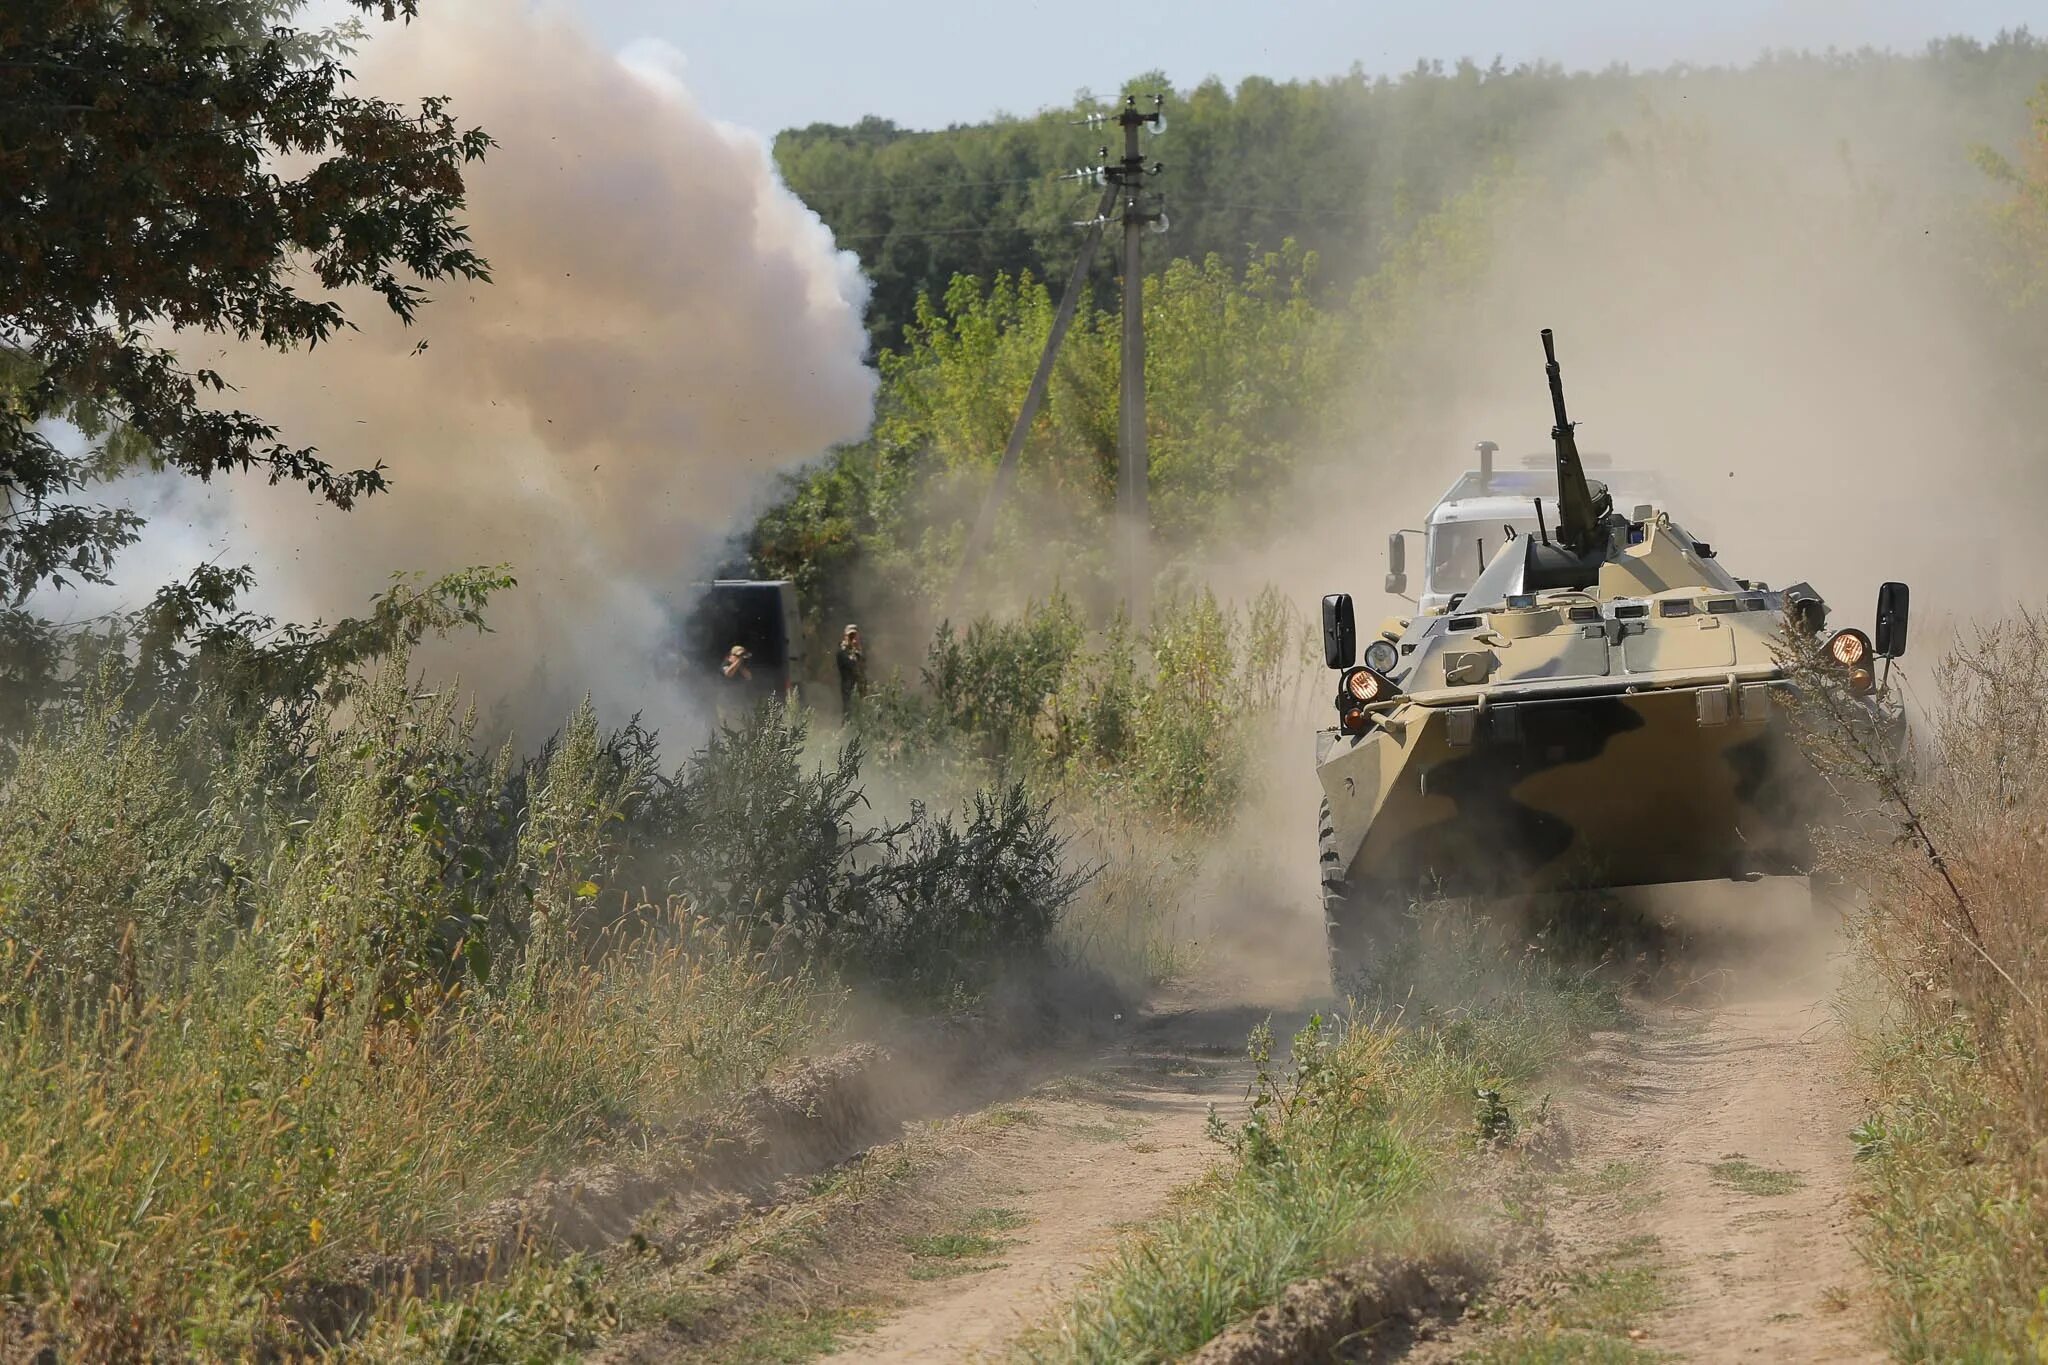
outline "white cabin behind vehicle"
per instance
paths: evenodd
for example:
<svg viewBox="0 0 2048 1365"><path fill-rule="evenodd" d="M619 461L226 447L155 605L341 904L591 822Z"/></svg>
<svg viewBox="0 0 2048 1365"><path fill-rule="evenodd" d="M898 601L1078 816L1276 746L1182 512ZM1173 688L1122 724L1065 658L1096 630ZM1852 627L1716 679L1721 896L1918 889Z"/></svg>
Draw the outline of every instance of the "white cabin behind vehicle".
<svg viewBox="0 0 2048 1365"><path fill-rule="evenodd" d="M1454 599L1469 589L1500 546L1511 536L1540 535L1558 525L1557 484L1552 455L1546 452L1524 457L1520 468L1499 469L1494 466L1495 443L1479 442L1480 468L1462 473L1431 509L1422 528L1399 531L1389 537L1388 593L1407 596L1404 535L1421 536L1424 561L1421 590L1416 599L1418 614L1449 610ZM1611 491L1615 508L1625 510L1639 503L1664 504L1662 481L1646 471L1609 471L1610 457L1588 453L1581 459Z"/></svg>

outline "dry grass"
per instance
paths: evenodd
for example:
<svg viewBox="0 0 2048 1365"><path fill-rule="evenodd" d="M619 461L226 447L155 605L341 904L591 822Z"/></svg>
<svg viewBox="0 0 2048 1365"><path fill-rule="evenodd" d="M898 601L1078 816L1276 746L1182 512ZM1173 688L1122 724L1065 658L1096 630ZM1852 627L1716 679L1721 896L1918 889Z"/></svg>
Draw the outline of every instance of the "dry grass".
<svg viewBox="0 0 2048 1365"><path fill-rule="evenodd" d="M318 1025L240 959L195 991L66 1015L20 1010L0 1035L0 1280L83 1358L168 1351L231 1355L290 1328L278 1319L293 1288L341 1272L359 1254L402 1249L447 1232L464 1213L542 1167L592 1156L623 1137L704 1104L808 1042L824 1015L815 982L776 973L714 929L681 921L670 945L625 948L551 984L546 1005L472 1007L455 999L411 1021L382 1023L369 1011Z"/></svg>
<svg viewBox="0 0 2048 1365"><path fill-rule="evenodd" d="M1881 1102L1854 1136L1874 1186L1867 1248L1889 1296L1892 1346L1902 1358L1926 1360L2032 1358L2048 1338L2048 1307L2039 1293L2048 1276L2048 941L2044 941L2041 890L2048 876L2048 618L2025 612L1977 631L1942 659L1917 761L1898 765L1875 753L1835 769L1874 793L1877 819L1830 850L1831 861L1867 893L1854 936L1886 1009L1868 1047Z"/></svg>

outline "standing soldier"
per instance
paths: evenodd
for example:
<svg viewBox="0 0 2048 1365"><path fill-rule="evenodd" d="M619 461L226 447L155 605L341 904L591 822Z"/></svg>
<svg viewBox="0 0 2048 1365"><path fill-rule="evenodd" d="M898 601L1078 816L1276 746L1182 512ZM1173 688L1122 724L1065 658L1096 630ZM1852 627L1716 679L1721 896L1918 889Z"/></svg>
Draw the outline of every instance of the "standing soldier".
<svg viewBox="0 0 2048 1365"><path fill-rule="evenodd" d="M854 697L865 686L865 661L864 650L858 626L850 623L844 629L841 642L836 654L842 707L842 717L850 717Z"/></svg>

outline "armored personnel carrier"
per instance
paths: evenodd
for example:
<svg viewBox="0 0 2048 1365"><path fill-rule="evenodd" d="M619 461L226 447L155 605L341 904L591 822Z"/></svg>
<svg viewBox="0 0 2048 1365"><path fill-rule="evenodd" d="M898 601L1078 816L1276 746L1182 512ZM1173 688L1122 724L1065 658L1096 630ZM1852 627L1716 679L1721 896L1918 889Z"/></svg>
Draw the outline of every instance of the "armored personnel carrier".
<svg viewBox="0 0 2048 1365"><path fill-rule="evenodd" d="M1647 502L1617 513L1607 487L1586 477L1567 410L1551 331L1541 332L1554 417L1555 500L1531 498L1532 533L1502 529L1502 541L1455 604L1386 622L1360 652L1352 598L1339 592L1323 599L1325 661L1339 676L1332 723L1317 734L1323 903L1337 978L1364 964L1387 920L1417 901L1807 872L1819 781L1788 732L1780 707L1790 683L1773 643L1788 628L1818 639L1828 607L1805 583L1778 590L1731 574L1665 510ZM1902 583L1881 588L1874 638L1852 627L1828 636L1824 654L1856 695L1874 691L1876 662L1904 654L1909 596Z"/></svg>

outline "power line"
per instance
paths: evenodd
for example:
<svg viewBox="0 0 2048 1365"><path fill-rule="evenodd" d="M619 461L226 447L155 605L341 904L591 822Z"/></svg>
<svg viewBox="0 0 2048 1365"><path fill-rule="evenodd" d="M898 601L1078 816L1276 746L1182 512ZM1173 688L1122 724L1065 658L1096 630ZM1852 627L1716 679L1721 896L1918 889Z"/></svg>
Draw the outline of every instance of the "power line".
<svg viewBox="0 0 2048 1365"><path fill-rule="evenodd" d="M1046 230L1021 223L950 229L935 229L896 231L849 235L835 235L835 242L842 244L854 242L893 239L912 239L983 235L1014 232L1031 233ZM1059 211L1062 223L1089 200L1085 196L1075 199Z"/></svg>
<svg viewBox="0 0 2048 1365"><path fill-rule="evenodd" d="M940 180L859 186L841 186L815 190L796 190L801 198L873 195L901 195L927 190L998 187L1052 183L1052 177L1036 176L968 182Z"/></svg>

